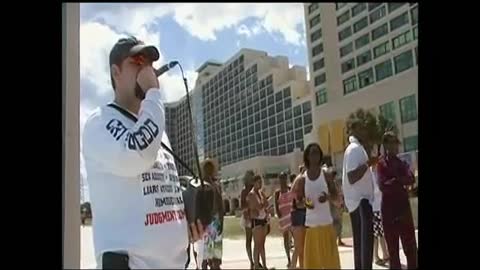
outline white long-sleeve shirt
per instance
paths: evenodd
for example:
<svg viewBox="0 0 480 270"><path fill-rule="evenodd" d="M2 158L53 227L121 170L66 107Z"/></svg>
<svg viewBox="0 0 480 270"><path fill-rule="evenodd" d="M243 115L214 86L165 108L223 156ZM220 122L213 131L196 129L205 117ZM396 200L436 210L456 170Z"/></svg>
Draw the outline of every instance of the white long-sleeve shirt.
<svg viewBox="0 0 480 270"><path fill-rule="evenodd" d="M165 117L162 92L158 89L150 89L141 104L137 123L114 108L107 106L99 107L88 119L84 127L83 144L83 153L89 186L93 219L93 235L97 267L102 267L102 253L109 251L129 254L129 268L134 269L159 269L163 268L183 269L187 258L188 235L187 226L179 180L173 157L160 146L162 141L170 147L165 130Z"/></svg>

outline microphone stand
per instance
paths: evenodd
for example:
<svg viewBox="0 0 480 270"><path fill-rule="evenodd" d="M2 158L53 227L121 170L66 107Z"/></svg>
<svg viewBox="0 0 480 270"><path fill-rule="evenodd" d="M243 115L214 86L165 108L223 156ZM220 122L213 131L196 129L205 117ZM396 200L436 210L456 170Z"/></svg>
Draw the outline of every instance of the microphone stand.
<svg viewBox="0 0 480 270"><path fill-rule="evenodd" d="M198 153L198 147L196 139L197 139L195 125L194 126L192 111L188 87L187 79L185 78L182 66L178 63L179 66L182 74L182 77L186 91L186 96L188 108L191 130L193 139L192 140L192 145L198 171L198 174L202 188L204 188L204 182L202 174L202 171L200 167L200 163Z"/></svg>

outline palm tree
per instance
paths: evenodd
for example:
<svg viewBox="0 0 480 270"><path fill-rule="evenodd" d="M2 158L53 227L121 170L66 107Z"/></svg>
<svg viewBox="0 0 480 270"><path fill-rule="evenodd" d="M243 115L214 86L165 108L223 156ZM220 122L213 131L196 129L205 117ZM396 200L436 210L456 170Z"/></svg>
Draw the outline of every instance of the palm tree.
<svg viewBox="0 0 480 270"><path fill-rule="evenodd" d="M346 124L348 134L350 134L351 126L352 122L358 120L364 123L367 129L367 139L365 147L369 154L375 145L377 148L377 153L380 153L381 146L383 134L387 131L393 131L397 134L397 129L394 122L387 118L382 115L375 116L372 112L363 109L359 109L353 113L351 113L347 119Z"/></svg>

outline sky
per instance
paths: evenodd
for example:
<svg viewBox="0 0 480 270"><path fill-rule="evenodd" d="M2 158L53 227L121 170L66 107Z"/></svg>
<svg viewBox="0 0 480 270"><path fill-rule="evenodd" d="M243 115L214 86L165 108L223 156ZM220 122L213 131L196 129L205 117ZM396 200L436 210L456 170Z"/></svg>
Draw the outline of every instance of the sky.
<svg viewBox="0 0 480 270"><path fill-rule="evenodd" d="M288 57L290 65L299 65L308 68L303 3L118 3L81 3L80 9L80 135L83 135L83 126L88 116L94 109L107 103L113 99L113 92L110 81L108 61L109 52L116 41L124 36L133 35L149 44L155 45L161 53L160 59L153 65L157 68L168 61L177 60L181 63L190 88L193 89L197 74L195 70L206 61L211 59L224 62L242 48L249 48L265 51L272 56L282 55ZM184 96L185 92L179 69L175 68L159 77L161 88L165 90L167 102L175 101ZM81 157L81 174L82 180L86 175ZM88 190L85 190L84 199L88 200Z"/></svg>

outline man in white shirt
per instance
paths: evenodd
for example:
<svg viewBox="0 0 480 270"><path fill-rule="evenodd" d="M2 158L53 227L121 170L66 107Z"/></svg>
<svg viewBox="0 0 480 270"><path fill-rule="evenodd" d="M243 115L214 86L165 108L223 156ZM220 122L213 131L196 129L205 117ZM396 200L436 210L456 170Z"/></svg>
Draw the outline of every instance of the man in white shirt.
<svg viewBox="0 0 480 270"><path fill-rule="evenodd" d="M345 151L343 165L343 187L345 204L350 214L352 225L354 252L354 259L355 269L372 269L373 251L373 219L372 206L374 197L372 171L370 170L370 166L376 163L376 158L370 158L364 146L367 138L367 131L364 123L358 119L356 121L352 121L350 129L351 133L349 140L350 143Z"/></svg>
<svg viewBox="0 0 480 270"><path fill-rule="evenodd" d="M147 45L133 37L118 40L110 52L111 79L115 97L114 102L96 109L85 123L83 139L83 151L90 193L93 218L93 233L95 254L98 267L105 269L159 269L163 268L180 269L184 268L187 257L186 249L189 243L189 232L179 180L173 157L161 143L171 147L165 130L164 96L151 63L159 59L159 52L155 47ZM202 234L202 228L191 224L193 238Z"/></svg>

